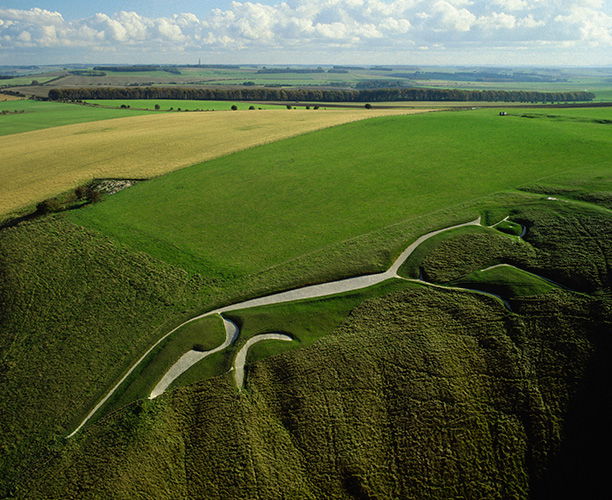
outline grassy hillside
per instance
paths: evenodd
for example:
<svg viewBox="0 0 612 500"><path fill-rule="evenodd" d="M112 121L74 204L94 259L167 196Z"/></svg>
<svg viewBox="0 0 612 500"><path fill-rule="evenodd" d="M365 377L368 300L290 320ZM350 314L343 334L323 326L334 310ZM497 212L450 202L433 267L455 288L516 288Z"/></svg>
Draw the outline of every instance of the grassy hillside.
<svg viewBox="0 0 612 500"><path fill-rule="evenodd" d="M483 110L474 112L432 113L418 116L381 118L324 130L252 149L182 170L122 192L105 203L73 213L72 221L101 231L126 244L193 272L216 273L222 276L235 276L280 264L308 252L402 221L432 213L504 190L570 172L579 175L608 175L612 143L606 125L548 120L532 120L513 116L499 117L494 111Z"/></svg>
<svg viewBox="0 0 612 500"><path fill-rule="evenodd" d="M418 285L399 280L390 280L377 286L354 292L337 295L324 299L315 299L235 311L225 314L240 326L240 335L236 343L220 353L193 366L173 383L171 387L180 387L223 374L231 370L235 355L247 340L258 334L272 332L288 332L294 340L290 343L278 342L256 344L249 351L246 363L249 363L290 350L299 349L310 345L317 340L332 333L336 327L342 323L351 310L367 299L388 294L395 291ZM143 397L146 393L141 391L138 396Z"/></svg>
<svg viewBox="0 0 612 500"><path fill-rule="evenodd" d="M540 295L548 292L556 288L555 285L537 276L509 265L501 265L501 266L474 272L450 283L451 285L466 288L472 288L496 294L506 298L510 297Z"/></svg>
<svg viewBox="0 0 612 500"><path fill-rule="evenodd" d="M609 263L612 256L612 248L605 242L612 229L612 212L594 205L586 207L579 203L550 200L533 199L532 203L514 206L512 218L528 227L523 242L513 241L511 237L491 232L459 236L441 241L436 246L431 248L420 264L425 279L438 283L445 283L460 279L473 272L493 265L505 263L550 279L574 290L591 293L608 287L612 277Z"/></svg>
<svg viewBox="0 0 612 500"><path fill-rule="evenodd" d="M560 292L522 303L520 315L510 315L492 301L454 292L409 290L363 303L332 336L298 352L278 356L257 364L251 374L248 391L238 396L226 375L159 400L135 404L91 429L85 437L57 453L22 486L25 493L55 498L68 494L124 497L139 495L162 498L290 497L294 498L407 497L436 498L485 496L491 498L524 497L541 489L550 492L561 491L570 478L559 472L574 466L576 475L589 467L596 479L586 484L576 484L585 495L604 486L603 463L578 461L592 441L579 444L578 455L567 455L550 467L562 446L562 438L591 437L591 433L602 432L604 421L597 416L598 398L610 396L603 377L585 389L579 384L593 369L611 375L597 360L610 354L610 341L600 336L599 326L610 323L601 302L586 299L577 301ZM577 401L590 403L577 409L580 418L592 418L593 427L587 432L569 424Z"/></svg>
<svg viewBox="0 0 612 500"><path fill-rule="evenodd" d="M108 177L138 178L155 176L205 160L257 145L322 128L389 113L408 113L412 111L356 110L284 110L201 113L150 113L146 116L132 116L130 110L105 110L76 106L91 116L99 112L131 117L118 120L107 120L9 135L0 138L3 160L0 166L0 218L8 214L87 182L93 178ZM9 121L22 115L0 115L0 120Z"/></svg>
<svg viewBox="0 0 612 500"><path fill-rule="evenodd" d="M517 497L574 487L586 496L604 484L603 465L595 460L609 419L610 293L610 140L606 124L495 115L493 111L370 120L253 149L132 187L89 208L0 230L0 444L0 496L35 497L314 497ZM435 241L412 267L434 283L445 283L500 262L555 280L570 289L511 299L512 312L486 296L399 283L387 289L312 302L235 312L245 338L266 331L285 331L298 337L298 342L259 345L250 353L245 392L235 391L224 352L187 373L178 384L191 384L153 401L133 401L196 339L210 346L219 341L218 321L203 322L168 340L131 378L98 420L70 441L64 437L157 339L187 318L222 304L315 282L384 269L407 243L433 229L472 219L480 213L489 224L506 217L528 229L522 241L496 230L466 231ZM159 150L147 151L146 139L169 142L190 127L172 132L175 117L217 116L223 113L180 113L117 120L133 127L114 131L94 149L79 145L95 170L110 162L101 152L122 155L141 140L142 162L159 160L148 168L169 168ZM41 152L22 153L24 162L47 159L39 180L47 181L70 155L51 160ZM248 129L233 123L255 141L266 127ZM100 139L102 124L80 126ZM50 133L40 142L52 150L58 137ZM318 116L311 112L283 112L283 116ZM592 478L588 484L578 484L588 471Z"/></svg>
<svg viewBox="0 0 612 500"><path fill-rule="evenodd" d="M420 497L474 496L507 497L558 493L593 494L606 488L601 462L596 459L609 416L609 373L611 305L603 292L609 291L610 219L607 210L528 197L534 202L514 207L514 217L530 227L523 245L531 251L514 255L540 272L558 268L560 275L571 276L573 285L590 282L597 299L556 290L537 297L513 298L511 313L489 298L464 293L412 287L362 304L355 296L331 300L315 308L313 303L279 306L236 313L247 335L280 330L319 340L302 350L267 359L252 366L247 375L247 392L239 396L234 391L230 374L149 402L137 402L93 426L75 441L50 448L44 464L16 490L54 498L68 494L126 496L137 494L159 497L229 497L246 495L315 497L360 495ZM445 269L459 272L482 263L483 254L501 257L495 242L511 241L507 236L489 232L460 234L431 249L439 264L438 279ZM274 354L261 344L251 360ZM586 484L580 480L587 472L591 478Z"/></svg>
<svg viewBox="0 0 612 500"><path fill-rule="evenodd" d="M479 270L501 262L516 262L521 266L561 280L571 288L576 287L581 291L596 292L607 286L610 271L606 263L610 253L610 247L604 247L605 253L597 253L598 244L612 228L612 222L605 212L596 207L584 208L581 204L561 205L544 200L531 200L527 205L513 207L512 212L523 214L523 222L532 226L532 232L546 235L544 240L532 245L531 240L522 241L492 229L478 228L450 231L430 239L409 259L408 264L422 269L423 278L438 283L500 295L508 302L504 305L512 310L515 297L545 294L559 286L523 269L504 264L484 271ZM189 384L228 372L238 351L251 336L269 332L284 332L294 338L292 343L275 342L259 344L249 351L249 362L290 350L302 348L331 333L347 316L351 310L366 299L386 294L398 289L427 286L398 280L390 280L380 285L332 297L233 311L227 315L242 329L235 344L195 365L173 383L173 387ZM192 347L189 332L178 331L163 345L156 349L116 393L113 401L100 411L101 415L139 398L146 398L171 364ZM566 225L581 225L591 235L584 238L574 231L548 231ZM229 282L223 286L229 291L240 289L244 291L244 284ZM266 274L272 282L275 276L272 271ZM400 273L410 276L404 266ZM309 260L307 256L298 260L305 263ZM566 266L571 273L563 273ZM183 351L177 350L177 346L183 346ZM431 262L438 263L432 269ZM218 324L217 334L222 330Z"/></svg>
<svg viewBox="0 0 612 500"><path fill-rule="evenodd" d="M80 229L58 217L0 231L0 376L3 380L0 395L0 448L2 455L0 462L0 497L6 484L44 456L45 450L74 427L105 392L110 382L119 378L125 368L165 331L180 321L202 301L201 292L206 289L205 279L199 277L189 278L185 272L156 261L145 255L126 251L100 236Z"/></svg>
<svg viewBox="0 0 612 500"><path fill-rule="evenodd" d="M289 265L248 276L241 280L223 284L206 276L189 277L186 272L113 243L101 235L73 225L64 217L57 216L34 221L0 231L0 365L4 389L0 395L1 427L0 495L6 495L13 483L66 444L63 440L120 377L129 365L165 333L185 319L221 303L299 285L303 279L320 280L329 256L352 257L347 267L369 261L373 256L363 253L370 240L348 242L319 256L305 256ZM155 353L153 360L137 371L110 406L116 408L136 397L146 396L148 386L193 340L198 330L170 340ZM421 231L431 223L425 221L422 226L413 226L387 232L381 239L386 245L404 241L411 231Z"/></svg>
<svg viewBox="0 0 612 500"><path fill-rule="evenodd" d="M0 115L0 136L36 130L65 125L117 118L121 117L143 115L147 111L129 110L100 109L74 104L25 100L17 101L0 101L0 113L5 110L11 114Z"/></svg>

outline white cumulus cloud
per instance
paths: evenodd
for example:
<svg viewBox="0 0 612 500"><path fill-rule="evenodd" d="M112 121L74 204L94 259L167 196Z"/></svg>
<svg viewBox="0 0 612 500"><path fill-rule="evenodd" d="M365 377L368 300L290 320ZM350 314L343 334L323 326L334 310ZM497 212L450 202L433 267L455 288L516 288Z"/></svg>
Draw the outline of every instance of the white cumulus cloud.
<svg viewBox="0 0 612 500"><path fill-rule="evenodd" d="M162 50L207 49L214 50L241 49L254 51L293 48L297 50L327 50L336 47L348 47L358 50L390 50L396 47L442 47L460 49L465 46L487 49L514 44L521 49L528 45L543 47L565 47L569 44L612 48L612 17L608 3L601 0L313 0L284 0L274 4L235 1L226 9L214 9L202 16L191 13L179 13L165 17L149 17L137 12L100 13L83 19L66 20L61 13L38 8L24 9L0 9L0 49L80 47L89 50L136 50L142 53Z"/></svg>

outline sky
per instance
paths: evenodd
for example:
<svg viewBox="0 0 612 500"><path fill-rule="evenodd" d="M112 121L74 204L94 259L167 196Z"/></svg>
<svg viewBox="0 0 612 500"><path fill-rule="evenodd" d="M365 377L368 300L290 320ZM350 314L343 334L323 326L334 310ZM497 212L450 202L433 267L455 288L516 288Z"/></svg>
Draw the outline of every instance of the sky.
<svg viewBox="0 0 612 500"><path fill-rule="evenodd" d="M93 3L71 0L0 0L0 65L18 64L117 63L139 64L170 63L201 63L321 64L494 65L588 66L612 65L612 0L254 0L249 2L196 0L108 0Z"/></svg>

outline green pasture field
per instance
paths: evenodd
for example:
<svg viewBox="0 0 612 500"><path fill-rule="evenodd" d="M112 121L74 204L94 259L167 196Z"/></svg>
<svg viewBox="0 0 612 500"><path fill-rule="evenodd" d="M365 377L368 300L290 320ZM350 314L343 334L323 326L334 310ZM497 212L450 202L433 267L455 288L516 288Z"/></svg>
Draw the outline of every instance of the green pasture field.
<svg viewBox="0 0 612 500"><path fill-rule="evenodd" d="M259 73L251 73L235 78L225 78L217 80L212 80L206 83L224 85L240 85L247 81L252 81L258 85L274 85L303 86L316 85L323 86L339 82L350 84L354 84L360 81L383 78L386 79L393 79L391 75L357 75L353 73Z"/></svg>
<svg viewBox="0 0 612 500"><path fill-rule="evenodd" d="M41 84L43 84L56 77L57 76L46 76L42 75L40 76L32 75L27 76L17 77L14 78L0 80L0 87L7 87L25 85L30 85L33 81L37 81Z"/></svg>
<svg viewBox="0 0 612 500"><path fill-rule="evenodd" d="M536 295L540 295L548 292L558 287L549 282L533 274L511 266L504 265L490 269L477 271L464 277L449 283L450 285L467 288L472 288L496 294L506 298Z"/></svg>
<svg viewBox="0 0 612 500"><path fill-rule="evenodd" d="M258 74L260 75L249 75L239 79L224 79L205 81L204 83L208 85L233 85L231 86L241 85L246 81L252 81L257 85L264 86L269 85L291 87L296 87L313 85L314 86L325 86L334 81L347 81L349 80L309 79L303 74L297 74L291 78L277 78L277 76L286 76L282 75Z"/></svg>
<svg viewBox="0 0 612 500"><path fill-rule="evenodd" d="M173 74L165 71L136 71L132 72L128 71L106 71L106 76L113 77L146 77L157 78L170 79L174 77L179 77L180 75ZM100 69L100 71L104 71L104 69ZM103 77L95 77L98 78L105 78Z"/></svg>
<svg viewBox="0 0 612 500"><path fill-rule="evenodd" d="M102 99L98 100L89 100L85 102L107 108L120 108L121 105L129 105L131 109L148 110L154 110L156 104L159 104L161 111L169 111L171 107L174 111L181 110L199 110L203 111L210 110L230 110L232 105L236 105L239 110L248 110L251 105L258 109L277 109L281 106L286 105L259 104L246 102L230 101L184 100L151 99L147 100L127 99L107 100Z"/></svg>
<svg viewBox="0 0 612 500"><path fill-rule="evenodd" d="M610 88L601 88L603 89L599 89L592 91L595 93L596 97L596 101L612 102L612 89Z"/></svg>
<svg viewBox="0 0 612 500"><path fill-rule="evenodd" d="M4 110L10 112L4 115L0 114L0 135L6 135L65 125L130 116L134 116L147 113L147 111L138 110L98 109L92 107L74 104L28 100L18 100L0 102L0 113ZM13 111L20 111L14 115Z"/></svg>
<svg viewBox="0 0 612 500"><path fill-rule="evenodd" d="M559 92L586 91L593 92L596 96L595 101L608 100L604 98L610 91L610 83L602 81L599 78L587 81L549 82L478 82L443 80L415 80L416 86L430 87L435 88L453 88L467 90L518 90L548 92ZM389 78L392 78L392 74L388 74Z"/></svg>
<svg viewBox="0 0 612 500"><path fill-rule="evenodd" d="M610 107L593 107L561 108L539 109L522 110L518 109L512 109L508 111L508 114L530 118L538 119L559 120L565 119L577 121L581 119L597 121L601 121L606 120L610 122L608 125L612 124L612 106Z"/></svg>
<svg viewBox="0 0 612 500"><path fill-rule="evenodd" d="M547 180L569 173L579 177L609 175L609 159L612 152L612 139L607 125L543 119L539 120L510 116L498 117L496 109L467 112L436 113L404 117L379 118L328 129L252 149L169 174L126 190L101 203L70 214L71 221L99 230L125 244L192 272L223 279L233 278L290 261L295 258L396 223L422 217L450 207L489 196L493 193Z"/></svg>

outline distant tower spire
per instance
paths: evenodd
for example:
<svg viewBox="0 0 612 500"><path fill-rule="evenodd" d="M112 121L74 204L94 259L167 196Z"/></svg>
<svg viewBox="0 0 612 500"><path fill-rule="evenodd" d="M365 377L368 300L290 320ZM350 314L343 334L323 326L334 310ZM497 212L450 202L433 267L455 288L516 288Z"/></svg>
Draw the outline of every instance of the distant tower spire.
<svg viewBox="0 0 612 500"><path fill-rule="evenodd" d="M201 66L201 58L199 58L198 61L198 65Z"/></svg>

